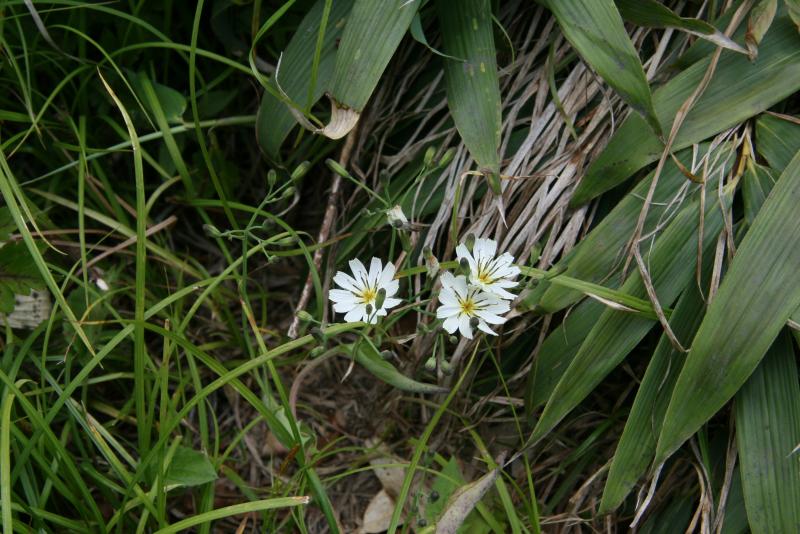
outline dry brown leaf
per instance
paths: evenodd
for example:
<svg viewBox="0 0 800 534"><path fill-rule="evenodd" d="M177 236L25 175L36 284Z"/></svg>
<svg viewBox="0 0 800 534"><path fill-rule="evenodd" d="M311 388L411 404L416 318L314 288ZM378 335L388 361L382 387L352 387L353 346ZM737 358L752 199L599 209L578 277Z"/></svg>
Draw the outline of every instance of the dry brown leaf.
<svg viewBox="0 0 800 534"><path fill-rule="evenodd" d="M380 490L371 500L367 507L362 520L362 526L358 533L363 534L374 534L384 532L388 529L390 524L395 505L395 500L384 490Z"/></svg>
<svg viewBox="0 0 800 534"><path fill-rule="evenodd" d="M463 522L492 485L495 483L499 473L499 467L491 471L479 479L456 490L446 504L445 509L441 517L437 523L435 533L438 534L455 534Z"/></svg>

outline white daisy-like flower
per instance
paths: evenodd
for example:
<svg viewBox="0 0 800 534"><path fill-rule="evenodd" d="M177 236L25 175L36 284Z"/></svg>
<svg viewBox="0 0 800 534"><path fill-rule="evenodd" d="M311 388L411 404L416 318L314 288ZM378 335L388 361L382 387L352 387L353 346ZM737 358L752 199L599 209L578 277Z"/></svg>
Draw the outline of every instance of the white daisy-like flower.
<svg viewBox="0 0 800 534"><path fill-rule="evenodd" d="M349 263L353 276L340 271L333 277L333 281L342 289L330 289L329 298L334 304L334 311L338 313L345 313L344 322L356 322L361 321L373 324L377 323L378 317L387 316L387 310L400 304L401 300L393 297L397 293L399 286L399 281L394 279L395 267L390 261L384 268L380 259L372 257L369 272L359 259L352 259Z"/></svg>
<svg viewBox="0 0 800 534"><path fill-rule="evenodd" d="M496 295L502 299L512 300L517 297L506 289L516 286L517 282L513 279L521 272L519 268L513 264L515 258L507 252L495 258L497 247L497 242L493 240L484 238L476 238L471 254L463 242L456 247L456 252L458 260L466 259L470 269L469 282L486 292Z"/></svg>
<svg viewBox="0 0 800 534"><path fill-rule="evenodd" d="M396 205L392 208L386 212L388 222L392 227L397 228L405 228L409 226L409 222L407 218L403 212L400 205Z"/></svg>
<svg viewBox="0 0 800 534"><path fill-rule="evenodd" d="M449 272L444 272L441 276L442 288L438 297L441 305L437 310L437 318L444 319L443 326L446 331L451 334L458 330L465 338L472 339L474 326L488 334L497 335L488 325L497 325L502 324L507 320L500 315L509 311L510 307L508 301L502 299L497 295L483 291L480 287L467 284L466 277L462 275L456 276Z"/></svg>

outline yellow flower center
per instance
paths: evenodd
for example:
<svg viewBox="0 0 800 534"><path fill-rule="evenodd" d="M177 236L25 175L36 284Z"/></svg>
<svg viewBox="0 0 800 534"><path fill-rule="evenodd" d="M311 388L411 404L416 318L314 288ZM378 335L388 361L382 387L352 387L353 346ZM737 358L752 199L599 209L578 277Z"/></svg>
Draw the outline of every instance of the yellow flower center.
<svg viewBox="0 0 800 534"><path fill-rule="evenodd" d="M461 313L471 317L475 314L476 308L475 302L470 298L468 298L463 300L459 299L459 304L461 309Z"/></svg>
<svg viewBox="0 0 800 534"><path fill-rule="evenodd" d="M360 293L359 297L363 304L374 304L375 300L377 296L377 289L373 287L367 287Z"/></svg>

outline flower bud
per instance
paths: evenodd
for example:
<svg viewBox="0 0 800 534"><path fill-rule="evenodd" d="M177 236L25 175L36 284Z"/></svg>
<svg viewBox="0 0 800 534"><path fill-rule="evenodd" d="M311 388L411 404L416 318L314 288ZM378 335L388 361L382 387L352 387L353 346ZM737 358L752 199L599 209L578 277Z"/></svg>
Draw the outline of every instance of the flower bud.
<svg viewBox="0 0 800 534"><path fill-rule="evenodd" d="M274 187L277 181L277 173L274 169L270 169L267 174L267 179L268 185L270 189Z"/></svg>
<svg viewBox="0 0 800 534"><path fill-rule="evenodd" d="M451 148L446 151L440 159L438 163L438 167L445 167L454 159L456 151L454 148Z"/></svg>
<svg viewBox="0 0 800 534"><path fill-rule="evenodd" d="M301 322L306 323L313 321L313 317L311 314L304 310L299 310L296 314L296 315Z"/></svg>
<svg viewBox="0 0 800 534"><path fill-rule="evenodd" d="M371 316L374 310L373 306L371 304L367 304L365 308L366 312L366 314L369 318Z"/></svg>
<svg viewBox="0 0 800 534"><path fill-rule="evenodd" d="M452 364L446 360L442 360L440 367L443 374L448 375L454 374L453 373L454 369Z"/></svg>
<svg viewBox="0 0 800 534"><path fill-rule="evenodd" d="M309 356L313 358L315 358L319 356L326 351L326 348L322 346L318 346L313 349L309 352Z"/></svg>
<svg viewBox="0 0 800 534"><path fill-rule="evenodd" d="M297 166L291 174L290 178L292 182L296 183L300 181L304 177L311 165L310 161L303 161Z"/></svg>
<svg viewBox="0 0 800 534"><path fill-rule="evenodd" d="M205 234L211 237L217 238L222 236L222 234L214 225L210 224L204 224L202 227Z"/></svg>
<svg viewBox="0 0 800 534"><path fill-rule="evenodd" d="M460 267L463 272L468 273L469 271L469 263L467 259L462 257L459 262Z"/></svg>
<svg viewBox="0 0 800 534"><path fill-rule="evenodd" d="M293 186L288 186L283 192L281 198L283 199L288 198L294 195L295 191L295 187Z"/></svg>
<svg viewBox="0 0 800 534"><path fill-rule="evenodd" d="M325 160L325 163L331 171L343 177L349 177L349 174L344 167L342 167L339 163L332 159L329 158Z"/></svg>
<svg viewBox="0 0 800 534"><path fill-rule="evenodd" d="M475 242L475 235L472 233L468 233L465 238L465 244L467 248L472 253Z"/></svg>
<svg viewBox="0 0 800 534"><path fill-rule="evenodd" d="M386 298L386 292L385 288L380 288L377 293L375 303L375 308L379 310L382 308Z"/></svg>
<svg viewBox="0 0 800 534"><path fill-rule="evenodd" d="M458 339L457 336L454 335L450 335L448 339L448 341L452 344L454 344L458 343Z"/></svg>
<svg viewBox="0 0 800 534"><path fill-rule="evenodd" d="M469 323L472 328L476 328L478 327L480 323L480 319L477 317L473 317L475 316L471 317Z"/></svg>
<svg viewBox="0 0 800 534"><path fill-rule="evenodd" d="M429 497L429 501L432 502L436 502L440 497L440 495L438 491L434 490L430 493Z"/></svg>
<svg viewBox="0 0 800 534"><path fill-rule="evenodd" d="M427 371L431 372L435 371L437 363L436 364L436 359L433 355L426 360L426 361L424 366Z"/></svg>
<svg viewBox="0 0 800 534"><path fill-rule="evenodd" d="M436 151L436 147L430 146L426 151L424 155L424 161L423 159L424 166L430 168L432 165L433 161Z"/></svg>
<svg viewBox="0 0 800 534"><path fill-rule="evenodd" d="M383 350L385 351L381 351L380 355L383 360L388 361L395 359L397 356L395 352L391 350Z"/></svg>

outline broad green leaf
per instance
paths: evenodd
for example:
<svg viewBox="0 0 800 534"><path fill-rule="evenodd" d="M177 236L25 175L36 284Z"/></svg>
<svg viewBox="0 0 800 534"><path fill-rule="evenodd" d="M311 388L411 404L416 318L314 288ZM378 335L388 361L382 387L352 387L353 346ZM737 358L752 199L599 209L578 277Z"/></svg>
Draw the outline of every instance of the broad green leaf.
<svg viewBox="0 0 800 534"><path fill-rule="evenodd" d="M8 243L0 247L0 313L9 314L15 309L15 295L28 296L33 289L44 289L45 285L25 244L21 242Z"/></svg>
<svg viewBox="0 0 800 534"><path fill-rule="evenodd" d="M652 172L634 187L594 229L558 264L556 268L565 267L564 274L572 277L591 282L607 284L616 270L620 268L624 260L625 250L633 233L652 179ZM644 227L645 234L661 222L664 215L675 208L674 202L681 192L682 186L689 187L690 183L674 163L668 161L659 179ZM550 313L565 308L584 295L556 285L550 285L542 296L538 304L541 309ZM720 171L727 172L733 162L728 145L707 156L713 161L718 157L722 160ZM688 149L677 156L684 165L690 165L693 157L692 150ZM707 153L709 145L701 145L697 153L703 155Z"/></svg>
<svg viewBox="0 0 800 534"><path fill-rule="evenodd" d="M800 441L800 388L795 354L790 337L785 333L780 335L759 365L735 397L736 437L739 454L746 510L752 532L758 534L800 532L800 454L792 452Z"/></svg>
<svg viewBox="0 0 800 534"><path fill-rule="evenodd" d="M281 57L280 69L277 75L277 83L282 91L294 102L303 107L309 107L316 102L330 86L336 57L336 43L345 25L345 21L353 5L353 0L337 0L332 3L322 44L315 85L311 93L312 70L320 26L324 10L325 0L318 0L304 17ZM256 136L261 149L271 157L276 157L281 145L297 122L287 104L265 91L260 104L256 121ZM269 82L272 86L276 86L276 80L274 76Z"/></svg>
<svg viewBox="0 0 800 534"><path fill-rule="evenodd" d="M786 5L790 16L796 28L796 29L800 29L800 0L785 0Z"/></svg>
<svg viewBox="0 0 800 534"><path fill-rule="evenodd" d="M787 15L778 15L759 47L759 57L753 64L743 55L722 53L713 77L705 91L688 114L675 140L672 150L679 150L738 124L777 103L800 89L800 38ZM661 156L663 145L657 136L648 131L642 118L632 113L615 133L609 144L592 164L573 195L571 205L580 205L623 182L634 173ZM655 109L662 124L671 124L679 108L698 86L709 65L710 58L705 58L685 70L656 91L654 95Z"/></svg>
<svg viewBox="0 0 800 534"><path fill-rule="evenodd" d="M168 467L165 479L165 486L195 486L207 483L217 479L216 471L207 456L203 453L180 445L176 450Z"/></svg>
<svg viewBox="0 0 800 534"><path fill-rule="evenodd" d="M320 132L334 139L343 137L353 128L378 83L380 78L406 32L419 6L419 0L355 0L352 10L342 36L337 55L330 94L333 100L331 123Z"/></svg>
<svg viewBox="0 0 800 534"><path fill-rule="evenodd" d="M753 163L748 166L743 176L742 183L742 196L744 207L745 222L751 226L773 187L775 182L773 171L769 168Z"/></svg>
<svg viewBox="0 0 800 534"><path fill-rule="evenodd" d="M444 52L455 57L464 58L464 62L444 58L445 83L449 108L457 129L470 153L482 170L493 177L490 182L496 193L500 193L499 182L500 159L498 153L501 131L501 100L497 70L490 0L461 0L456 10L450 0L437 0L436 4L442 35Z"/></svg>
<svg viewBox="0 0 800 534"><path fill-rule="evenodd" d="M142 101L146 103L145 94L145 88L140 78L145 79L151 86L158 103L162 111L168 122L172 124L180 123L184 120L182 118L187 106L187 101L186 97L175 89L154 81L144 72L135 73L128 70L128 79ZM153 107L147 103L148 112L153 113Z"/></svg>
<svg viewBox="0 0 800 534"><path fill-rule="evenodd" d="M655 320L609 308L605 310L584 341L577 354L556 386L530 438L530 442L536 442L545 435L592 391L608 373L612 371L643 338L656 322ZM693 278L696 265L699 199L695 199L684 206L658 238L650 254L644 260L649 267L650 277L661 304L665 307L670 305ZM717 236L723 227L723 218L717 196L707 200L704 217L703 236L704 254L714 247ZM621 287L622 292L635 296L646 297L647 293L640 272L636 269ZM650 247L644 243L642 247L645 251Z"/></svg>
<svg viewBox="0 0 800 534"><path fill-rule="evenodd" d="M747 31L745 35L745 42L751 59L755 59L758 54L758 47L764 35L771 25L777 9L778 0L759 0L757 4L752 8L748 18Z"/></svg>
<svg viewBox="0 0 800 534"><path fill-rule="evenodd" d="M719 534L746 534L750 531L746 513L739 465L737 465L734 470L733 476L724 511L724 517L721 529Z"/></svg>
<svg viewBox="0 0 800 534"><path fill-rule="evenodd" d="M7 241L9 236L15 229L15 223L7 206L0 206L0 246Z"/></svg>
<svg viewBox="0 0 800 534"><path fill-rule="evenodd" d="M655 135L660 135L662 130L660 121L654 109L651 92L637 52L629 38L618 10L612 0L548 0L546 4L556 17L564 35L581 56L632 108L638 112L651 127Z"/></svg>
<svg viewBox="0 0 800 534"><path fill-rule="evenodd" d="M800 148L800 123L782 118L769 114L763 114L757 119L755 131L756 143L756 151L768 162L770 167L779 172L783 171Z"/></svg>
<svg viewBox="0 0 800 534"><path fill-rule="evenodd" d="M693 496L680 496L672 499L663 509L651 515L638 531L641 534L674 534L677 532L685 532L690 523L693 512L696 507Z"/></svg>
<svg viewBox="0 0 800 534"><path fill-rule="evenodd" d="M705 21L695 18L681 17L663 4L655 0L615 0L621 16L626 20L638 26L657 28L676 28L709 41L716 45L741 53L747 53L747 50L718 30L712 25Z"/></svg>
<svg viewBox="0 0 800 534"><path fill-rule="evenodd" d="M358 350L354 350L354 345L342 345L341 348L358 363L375 376L384 382L400 390L415 393L425 393L430 394L447 392L446 388L432 384L424 383L416 381L406 376L396 369L392 364L387 361L383 360L381 356L370 343L362 341L356 345Z"/></svg>
<svg viewBox="0 0 800 534"><path fill-rule="evenodd" d="M618 508L640 478L645 474L652 461L665 411L684 359L685 355L673 347L666 335L662 335L646 369L612 460L599 510L602 515ZM680 297L670 318L670 325L675 335L685 347L689 344L701 322L705 309L704 299L696 283L690 283ZM706 261L706 272L714 261ZM708 287L704 281L703 287Z"/></svg>
<svg viewBox="0 0 800 534"><path fill-rule="evenodd" d="M797 267L800 263L800 213L797 207L800 196L800 152L780 177L739 247L698 331L671 398L657 450L656 465L664 461L726 403L739 389L756 367L791 314L800 305L800 287L797 283Z"/></svg>
<svg viewBox="0 0 800 534"><path fill-rule="evenodd" d="M464 61L466 60L451 56L450 56L432 47L427 40L422 24L421 18L419 13L417 13L412 20L409 30L413 39L424 46L430 51L435 54L443 57L457 61Z"/></svg>

